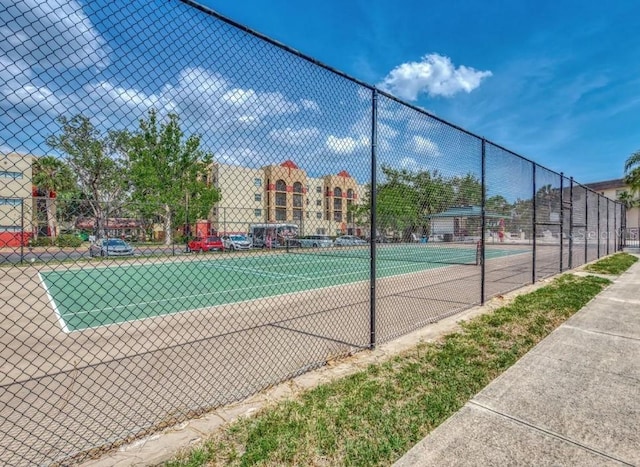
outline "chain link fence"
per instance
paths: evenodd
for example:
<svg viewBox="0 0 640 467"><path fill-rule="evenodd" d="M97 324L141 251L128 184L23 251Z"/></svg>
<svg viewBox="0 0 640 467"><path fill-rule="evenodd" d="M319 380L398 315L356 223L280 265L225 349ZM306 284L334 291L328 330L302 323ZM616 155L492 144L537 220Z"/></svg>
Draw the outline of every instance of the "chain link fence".
<svg viewBox="0 0 640 467"><path fill-rule="evenodd" d="M617 251L632 234L622 232L623 206L525 158L248 30L188 1L48 2L33 8L30 1L1 2L0 141L0 341L0 457L7 465L74 464L111 448L250 395L338 358L385 342L514 289Z"/></svg>

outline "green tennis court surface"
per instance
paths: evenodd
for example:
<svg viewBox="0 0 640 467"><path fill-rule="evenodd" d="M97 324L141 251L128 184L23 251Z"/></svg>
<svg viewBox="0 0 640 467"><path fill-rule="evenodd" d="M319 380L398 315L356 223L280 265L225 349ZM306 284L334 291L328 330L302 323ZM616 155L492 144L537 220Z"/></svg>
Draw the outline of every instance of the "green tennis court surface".
<svg viewBox="0 0 640 467"><path fill-rule="evenodd" d="M62 327L66 332L221 305L352 283L369 279L369 259L344 251L344 256L324 255L314 252L294 254L275 253L262 255L224 256L202 255L188 261L150 264L116 264L105 267L43 272L41 276ZM475 249L448 248L413 249L413 260L407 259L408 252L399 247L395 247L398 257L379 255L376 274L380 278L443 267L445 263L475 263ZM522 250L486 250L487 259L522 253Z"/></svg>

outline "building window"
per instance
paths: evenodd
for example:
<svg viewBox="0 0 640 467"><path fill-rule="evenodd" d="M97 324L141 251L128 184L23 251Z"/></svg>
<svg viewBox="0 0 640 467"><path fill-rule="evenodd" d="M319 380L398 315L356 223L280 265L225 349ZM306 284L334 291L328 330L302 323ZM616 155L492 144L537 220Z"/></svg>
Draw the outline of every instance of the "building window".
<svg viewBox="0 0 640 467"><path fill-rule="evenodd" d="M286 221L286 209L278 208L276 208L275 213L275 217L277 221Z"/></svg>
<svg viewBox="0 0 640 467"><path fill-rule="evenodd" d="M254 200L259 202L262 201L262 197L261 193L255 193L254 196Z"/></svg>
<svg viewBox="0 0 640 467"><path fill-rule="evenodd" d="M11 206L19 206L23 203L21 199L9 198L0 198L0 205Z"/></svg>
<svg viewBox="0 0 640 467"><path fill-rule="evenodd" d="M259 187L263 186L262 185L262 181L261 178L254 178L254 186Z"/></svg>
<svg viewBox="0 0 640 467"><path fill-rule="evenodd" d="M316 234L321 235L325 235L326 233L326 229L324 228L317 228L316 230Z"/></svg>
<svg viewBox="0 0 640 467"><path fill-rule="evenodd" d="M316 206L322 206L322 200L316 200Z"/></svg>
<svg viewBox="0 0 640 467"><path fill-rule="evenodd" d="M306 214L306 218L309 219L310 218L310 214L307 210Z"/></svg>
<svg viewBox="0 0 640 467"><path fill-rule="evenodd" d="M318 193L322 193L322 188L321 186L317 186L316 188L316 192Z"/></svg>
<svg viewBox="0 0 640 467"><path fill-rule="evenodd" d="M211 213L212 211L212 216L217 216L218 214L218 209L217 207L213 207Z"/></svg>
<svg viewBox="0 0 640 467"><path fill-rule="evenodd" d="M316 218L318 219L322 219L322 212L316 212Z"/></svg>
<svg viewBox="0 0 640 467"><path fill-rule="evenodd" d="M285 207L286 205L286 193L281 193L277 192L275 195L275 205L281 207Z"/></svg>
<svg viewBox="0 0 640 467"><path fill-rule="evenodd" d="M286 192L286 184L284 180L280 179L276 181L275 188L276 191L285 192Z"/></svg>
<svg viewBox="0 0 640 467"><path fill-rule="evenodd" d="M0 226L0 232L22 232L22 228L19 226Z"/></svg>
<svg viewBox="0 0 640 467"><path fill-rule="evenodd" d="M257 217L262 217L262 209L254 209L254 216Z"/></svg>
<svg viewBox="0 0 640 467"><path fill-rule="evenodd" d="M22 172L8 171L0 171L0 177L3 178L21 179L23 176Z"/></svg>
<svg viewBox="0 0 640 467"><path fill-rule="evenodd" d="M348 189L347 192L347 199L353 199L353 197L354 193L352 189Z"/></svg>
<svg viewBox="0 0 640 467"><path fill-rule="evenodd" d="M338 210L338 211L342 210L342 198L334 198L334 210Z"/></svg>
<svg viewBox="0 0 640 467"><path fill-rule="evenodd" d="M338 211L337 211L335 212L334 213L334 221L338 222L342 222L342 212Z"/></svg>
<svg viewBox="0 0 640 467"><path fill-rule="evenodd" d="M342 191L340 187L335 187L333 193L334 193L334 197L339 198L343 197L342 196Z"/></svg>
<svg viewBox="0 0 640 467"><path fill-rule="evenodd" d="M303 211L301 210L295 210L292 212L293 218L293 220L302 220L302 215Z"/></svg>

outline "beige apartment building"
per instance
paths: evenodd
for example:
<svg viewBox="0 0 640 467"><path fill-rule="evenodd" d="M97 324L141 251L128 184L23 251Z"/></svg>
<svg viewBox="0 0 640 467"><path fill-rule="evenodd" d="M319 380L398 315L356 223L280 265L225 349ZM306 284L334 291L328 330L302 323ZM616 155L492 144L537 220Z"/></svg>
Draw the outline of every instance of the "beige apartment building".
<svg viewBox="0 0 640 467"><path fill-rule="evenodd" d="M624 183L624 179L616 179L586 184L584 185L596 192L613 200L619 201L619 195L624 192L630 192L629 187ZM626 217L626 227L638 229L640 226L640 207L637 205L627 210Z"/></svg>
<svg viewBox="0 0 640 467"><path fill-rule="evenodd" d="M317 178L308 176L305 170L299 167L290 159L278 165L271 165L256 169L234 165L215 163L212 169L212 180L221 192L221 199L212 210L211 216L212 228L223 234L236 233L247 233L252 224L269 223L288 223L297 225L300 235L318 234L337 235L349 234L356 235L365 235L365 227L355 223L350 207L361 202L365 189L346 171Z"/></svg>
<svg viewBox="0 0 640 467"><path fill-rule="evenodd" d="M32 169L32 164L35 156L15 153L0 153L0 247L6 246L13 247L26 244L33 231L33 220Z"/></svg>

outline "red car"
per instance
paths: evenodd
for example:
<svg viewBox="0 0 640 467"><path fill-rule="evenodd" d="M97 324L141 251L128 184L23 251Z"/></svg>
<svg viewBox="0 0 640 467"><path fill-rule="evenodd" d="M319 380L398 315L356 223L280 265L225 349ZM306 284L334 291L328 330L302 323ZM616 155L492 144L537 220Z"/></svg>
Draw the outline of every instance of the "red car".
<svg viewBox="0 0 640 467"><path fill-rule="evenodd" d="M188 242L189 251L204 252L215 250L224 251L224 246L223 242L221 238L216 236L211 236L207 237L199 237L192 240Z"/></svg>

